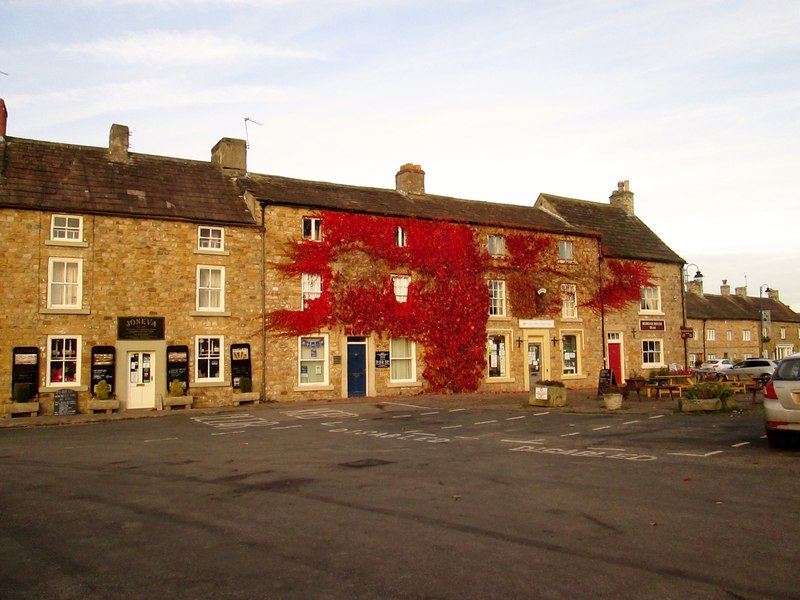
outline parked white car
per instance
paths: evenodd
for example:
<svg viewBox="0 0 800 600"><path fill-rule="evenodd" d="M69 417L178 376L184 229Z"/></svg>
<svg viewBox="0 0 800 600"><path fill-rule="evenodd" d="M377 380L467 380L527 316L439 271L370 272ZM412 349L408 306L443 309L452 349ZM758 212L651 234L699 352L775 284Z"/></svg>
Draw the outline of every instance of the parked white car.
<svg viewBox="0 0 800 600"><path fill-rule="evenodd" d="M704 362L700 365L699 370L703 371L710 370L716 371L720 369L731 368L734 364L732 360L722 358L724 359L711 359Z"/></svg>
<svg viewBox="0 0 800 600"><path fill-rule="evenodd" d="M771 379L764 388L764 404L766 436L771 446L778 448L786 448L795 437L800 438L800 353L795 353L781 360Z"/></svg>
<svg viewBox="0 0 800 600"><path fill-rule="evenodd" d="M765 385L776 369L778 362L773 360L762 358L750 358L739 362L728 368L717 369L718 374L738 378L742 376L758 379Z"/></svg>

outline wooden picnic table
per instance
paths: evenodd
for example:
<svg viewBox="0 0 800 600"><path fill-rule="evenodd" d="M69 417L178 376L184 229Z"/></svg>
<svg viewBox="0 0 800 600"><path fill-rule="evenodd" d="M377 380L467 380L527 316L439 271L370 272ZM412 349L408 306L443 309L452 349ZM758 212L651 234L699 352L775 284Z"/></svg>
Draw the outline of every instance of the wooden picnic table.
<svg viewBox="0 0 800 600"><path fill-rule="evenodd" d="M648 397L654 396L660 398L668 393L671 400L674 399L674 393L677 392L679 396L683 395L684 390L695 383L694 376L686 374L671 374L671 375L651 377L651 380L655 381L655 385L651 384L647 387Z"/></svg>

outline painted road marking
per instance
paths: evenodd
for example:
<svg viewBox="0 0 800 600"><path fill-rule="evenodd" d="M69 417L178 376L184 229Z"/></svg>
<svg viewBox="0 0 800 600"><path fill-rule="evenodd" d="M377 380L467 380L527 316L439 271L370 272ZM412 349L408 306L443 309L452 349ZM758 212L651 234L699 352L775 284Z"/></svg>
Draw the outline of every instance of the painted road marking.
<svg viewBox="0 0 800 600"><path fill-rule="evenodd" d="M504 439L500 441L505 443L524 444L539 444L544 443L544 440L540 439L534 440L514 440Z"/></svg>
<svg viewBox="0 0 800 600"><path fill-rule="evenodd" d="M235 414L233 415L218 415L190 417L193 421L221 429L228 429L250 427L256 427L277 425L279 421L269 421L265 419L247 414Z"/></svg>
<svg viewBox="0 0 800 600"><path fill-rule="evenodd" d="M639 422L638 418L637 420L627 421L628 422L623 422L623 425L634 424Z"/></svg>
<svg viewBox="0 0 800 600"><path fill-rule="evenodd" d="M593 431L598 431L606 429L610 429L612 427L607 425L608 426L604 426L593 428Z"/></svg>
<svg viewBox="0 0 800 600"><path fill-rule="evenodd" d="M560 437L566 437L580 435L580 432L571 432L573 433L569 433L560 435Z"/></svg>
<svg viewBox="0 0 800 600"><path fill-rule="evenodd" d="M175 437L167 437L169 438L154 439L150 439L144 440L144 443L158 442L176 440L179 438Z"/></svg>
<svg viewBox="0 0 800 600"><path fill-rule="evenodd" d="M506 420L514 420L523 419L527 416L524 415L520 415L522 416L518 416L506 418Z"/></svg>
<svg viewBox="0 0 800 600"><path fill-rule="evenodd" d="M301 425L288 425L290 426L286 426L274 427L271 429L275 430L280 430L296 428L300 428L303 426Z"/></svg>
<svg viewBox="0 0 800 600"><path fill-rule="evenodd" d="M544 412L534 413L533 416L537 416L536 417L550 414L550 412L548 411L546 412Z"/></svg>
<svg viewBox="0 0 800 600"><path fill-rule="evenodd" d="M678 456L701 457L705 458L711 456L722 453L722 451L712 451L704 454L696 453L668 453L669 455Z"/></svg>
<svg viewBox="0 0 800 600"><path fill-rule="evenodd" d="M666 415L654 415L649 417L650 420L663 418Z"/></svg>
<svg viewBox="0 0 800 600"><path fill-rule="evenodd" d="M455 409L451 409L447 412L461 412L467 410L463 408L457 408Z"/></svg>
<svg viewBox="0 0 800 600"><path fill-rule="evenodd" d="M423 416L425 416L439 414L440 411L428 411L430 412L419 413Z"/></svg>
<svg viewBox="0 0 800 600"><path fill-rule="evenodd" d="M748 441L744 442L738 443L737 444L733 444L732 447L736 448L748 445L751 443Z"/></svg>
<svg viewBox="0 0 800 600"><path fill-rule="evenodd" d="M214 436L228 435L235 434L239 434L246 433L242 430L238 430L240 431L219 432L215 432L210 435Z"/></svg>
<svg viewBox="0 0 800 600"><path fill-rule="evenodd" d="M435 434L416 431L414 432L392 433L375 430L365 430L357 429L340 428L336 429L330 429L329 432L334 433L340 433L358 436L363 436L374 437L382 439L388 439L407 440L432 443L450 443L451 439L436 436Z"/></svg>
<svg viewBox="0 0 800 600"><path fill-rule="evenodd" d="M422 406L404 403L392 402L383 402L380 404L385 404L397 406L401 406L420 409L429 409L433 407Z"/></svg>
<svg viewBox="0 0 800 600"><path fill-rule="evenodd" d="M510 448L508 451L559 455L586 458L600 458L622 460L641 462L658 460L656 456L637 454L614 452L610 453L605 450L592 450L588 449L582 450L523 445L515 448Z"/></svg>
<svg viewBox="0 0 800 600"><path fill-rule="evenodd" d="M392 418L397 419L403 419L412 417L412 415L410 414L405 414L403 415L398 415L392 416Z"/></svg>
<svg viewBox="0 0 800 600"><path fill-rule="evenodd" d="M449 429L460 428L463 426L461 425L452 425L448 426L444 426L440 428L442 429Z"/></svg>
<svg viewBox="0 0 800 600"><path fill-rule="evenodd" d="M473 423L476 425L480 425L487 424L496 423L499 421L497 420L486 420L488 421L484 421Z"/></svg>
<svg viewBox="0 0 800 600"><path fill-rule="evenodd" d="M354 417L360 416L357 414L336 409L322 408L314 408L312 409L306 409L291 411L285 411L281 414L300 419L312 419L331 418Z"/></svg>

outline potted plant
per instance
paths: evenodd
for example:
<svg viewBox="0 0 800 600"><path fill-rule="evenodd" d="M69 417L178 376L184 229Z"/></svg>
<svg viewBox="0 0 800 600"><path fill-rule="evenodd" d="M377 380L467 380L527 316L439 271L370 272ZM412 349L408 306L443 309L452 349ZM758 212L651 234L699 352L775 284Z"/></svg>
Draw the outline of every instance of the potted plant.
<svg viewBox="0 0 800 600"><path fill-rule="evenodd" d="M548 380L541 380L536 382L529 396L529 405L538 406L559 407L566 406L567 401L566 389L562 381Z"/></svg>
<svg viewBox="0 0 800 600"><path fill-rule="evenodd" d="M110 398L111 388L107 381L105 379L101 379L94 387L94 394L97 400L107 400Z"/></svg>
<svg viewBox="0 0 800 600"><path fill-rule="evenodd" d="M612 384L603 394L603 400L606 410L619 410L622 406L623 399L627 396L628 392L627 388L620 387Z"/></svg>
<svg viewBox="0 0 800 600"><path fill-rule="evenodd" d="M239 378L238 383L238 391L240 392L233 395L233 400L234 406L238 406L244 403L259 403L261 395L258 391L252 391L252 378L244 376Z"/></svg>
<svg viewBox="0 0 800 600"><path fill-rule="evenodd" d="M171 408L175 406L187 408L191 407L193 403L193 397L186 394L186 387L185 383L177 379L175 379L170 382L169 389L169 395L163 398L163 408L166 410L171 410Z"/></svg>
<svg viewBox="0 0 800 600"><path fill-rule="evenodd" d="M92 414L98 411L104 412L108 414L112 413L114 410L118 410L120 406L119 400L112 398L112 389L110 384L105 379L101 379L98 383L94 385L93 390L94 397L89 399L87 403L87 411Z"/></svg>

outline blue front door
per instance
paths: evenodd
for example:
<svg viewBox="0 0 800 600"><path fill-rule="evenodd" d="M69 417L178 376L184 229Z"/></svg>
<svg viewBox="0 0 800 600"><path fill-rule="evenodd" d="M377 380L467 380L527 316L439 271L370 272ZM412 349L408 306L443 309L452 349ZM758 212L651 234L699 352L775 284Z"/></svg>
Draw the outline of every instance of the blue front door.
<svg viewBox="0 0 800 600"><path fill-rule="evenodd" d="M366 342L362 337L355 340L348 340L347 369L347 393L348 397L359 397L366 396L367 387L366 378Z"/></svg>

